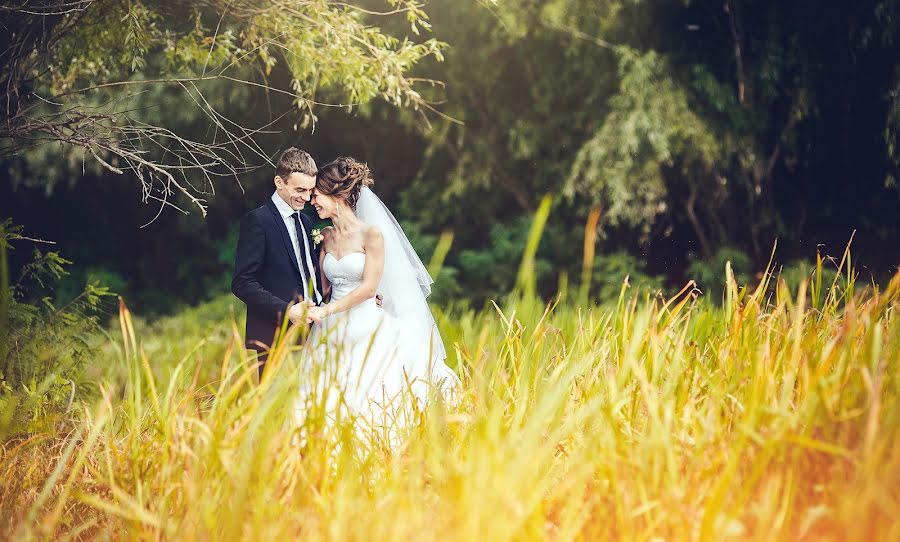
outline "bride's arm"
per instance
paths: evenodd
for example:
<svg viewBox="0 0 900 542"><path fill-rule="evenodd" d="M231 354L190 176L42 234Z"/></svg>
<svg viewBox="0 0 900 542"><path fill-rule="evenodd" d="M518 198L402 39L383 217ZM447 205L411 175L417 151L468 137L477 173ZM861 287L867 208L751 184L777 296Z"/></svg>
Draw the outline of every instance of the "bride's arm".
<svg viewBox="0 0 900 542"><path fill-rule="evenodd" d="M323 268L324 266L324 260L327 253L324 248L319 251L319 283L323 286L321 291L323 299L327 297L330 292L331 288L331 284L326 276Z"/></svg>
<svg viewBox="0 0 900 542"><path fill-rule="evenodd" d="M315 315L312 309L321 309L321 317L345 311L369 299L374 297L382 276L384 264L384 239L380 230L372 226L366 233L364 245L366 260L362 280L359 286L338 300L321 306L310 308L311 314Z"/></svg>

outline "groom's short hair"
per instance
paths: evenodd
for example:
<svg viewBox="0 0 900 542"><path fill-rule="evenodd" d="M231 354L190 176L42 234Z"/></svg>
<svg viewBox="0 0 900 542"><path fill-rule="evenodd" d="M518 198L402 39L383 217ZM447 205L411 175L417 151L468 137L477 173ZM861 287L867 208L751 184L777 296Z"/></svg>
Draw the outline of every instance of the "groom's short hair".
<svg viewBox="0 0 900 542"><path fill-rule="evenodd" d="M284 178L295 172L303 173L307 175L316 176L317 172L317 167L312 157L306 152L295 147L291 147L283 152L277 163L275 174L280 177Z"/></svg>

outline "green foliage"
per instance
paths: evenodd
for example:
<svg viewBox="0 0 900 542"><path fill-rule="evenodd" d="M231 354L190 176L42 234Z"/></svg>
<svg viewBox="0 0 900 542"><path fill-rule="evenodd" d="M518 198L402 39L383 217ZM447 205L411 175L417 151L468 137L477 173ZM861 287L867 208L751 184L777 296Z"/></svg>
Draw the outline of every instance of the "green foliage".
<svg viewBox="0 0 900 542"><path fill-rule="evenodd" d="M707 298L717 303L722 301L725 291L725 273L726 263L730 263L736 279L739 284L746 284L750 282L752 270L750 257L739 249L727 246L723 246L716 251L711 258L704 258L698 257L693 259L688 268L688 278L694 280L699 288Z"/></svg>
<svg viewBox="0 0 900 542"><path fill-rule="evenodd" d="M399 106L415 97L405 73L418 61L430 56L440 59L442 44L432 38L419 43L385 34L377 27L366 24L363 12L349 4L338 5L322 0L295 3L275 1L252 7L216 0L200 2L194 7L154 5L138 1L96 0L83 14L72 32L65 34L51 51L50 62L54 93L66 92L84 86L104 84L132 73L140 73L145 76L175 74L185 77L225 74L230 69L259 60L266 75L281 63L289 68L292 79L290 86L300 110L311 110L317 94L343 96L342 102L349 106L361 104L378 97ZM416 2L391 0L390 4L402 8L413 31L427 27L427 15Z"/></svg>
<svg viewBox="0 0 900 542"><path fill-rule="evenodd" d="M515 287L519 268L531 224L531 217L522 217L509 224L495 223L487 233L486 246L480 249L471 249L462 251L459 256L460 271L465 277L473 277L465 291L467 296L481 302L491 299L500 299ZM549 230L542 240L534 264L534 274L536 281L540 283L554 277L557 270L546 257L552 235Z"/></svg>
<svg viewBox="0 0 900 542"><path fill-rule="evenodd" d="M785 283L790 292L798 293L801 282L807 281L807 292L811 297L812 291L811 285L818 279L827 288L836 283L841 284L838 280L838 272L835 265L822 266L820 277L816 277L817 269L815 264L806 261L798 260L787 264L780 270L780 277Z"/></svg>
<svg viewBox="0 0 900 542"><path fill-rule="evenodd" d="M669 76L670 69L660 55L652 51L644 53L620 46L616 51L619 57L620 85L618 93L609 99L610 110L598 132L585 143L577 153L567 184L568 193L588 203L600 205L606 222L615 225L623 223L649 229L658 215L666 211L667 187L665 171L678 164L689 177L695 171L708 178L722 152L719 141L709 125L693 110L687 93Z"/></svg>
<svg viewBox="0 0 900 542"><path fill-rule="evenodd" d="M438 305L464 301L470 297L467 292L463 291L458 281L459 268L442 263L436 274L432 273L433 284L432 291L429 301ZM420 229L413 223L403 222L402 227L413 248L424 262L428 263L428 258L435 253L438 247L440 237L438 235L422 233Z"/></svg>
<svg viewBox="0 0 900 542"><path fill-rule="evenodd" d="M145 67L148 50L153 42L159 40L163 32L157 25L160 17L142 2L136 1L125 2L100 0L83 13L73 31L62 34L49 52L48 66L51 78L42 82L55 94L73 91L81 87L99 84L111 78L134 72Z"/></svg>
<svg viewBox="0 0 900 542"><path fill-rule="evenodd" d="M892 188L900 192L900 158L900 131L900 66L895 69L895 82L893 87L890 92L890 107L883 132L883 136L886 146L889 161L891 165L891 169L889 169L885 179L885 187Z"/></svg>
<svg viewBox="0 0 900 542"><path fill-rule="evenodd" d="M515 0L473 4L445 3L432 9L436 36L449 44L445 63L427 72L451 83L439 96L447 98L446 111L465 125L441 121L425 139L428 144L417 178L403 194L403 213L429 229L453 228L459 249L478 250L496 221L511 224L535 211L542 193L569 193L565 229L574 229L586 210L599 206L607 249L649 254L675 246L679 262L687 260L693 243L704 258L712 258L720 247L734 246L761 263L773 238L786 239L792 247L842 239L854 228L863 228L881 243L896 244L900 231L892 223L900 192L896 190L897 78L896 2L833 4L822 10L816 2L727 2L728 9L708 1L656 2L553 0L542 2ZM846 58L836 63L830 35L847 36ZM894 261L871 250L865 255L881 260L881 281ZM675 265L670 280L681 281L683 265ZM569 267L566 256L551 261L558 268ZM865 183L866 189L853 189L846 179ZM871 210L878 218L857 212L858 207ZM790 258L809 257L795 249Z"/></svg>
<svg viewBox="0 0 900 542"><path fill-rule="evenodd" d="M586 41L575 39L554 26L576 20L603 28L616 27L614 14L622 2L537 2L517 1L444 3L429 6L438 39L452 44L445 53L446 61L440 65L429 63L429 74L451 83L434 96L446 101L441 110L460 122L438 121L426 137L427 146L416 184L418 194L429 194L424 200L410 193L407 213L435 224L464 227L463 222L476 219L475 227L488 229L487 218L535 212L543 193L558 193L568 172L573 152L595 128L602 113L603 101L615 84L615 59L609 52ZM455 211L461 207L469 210L465 217L456 216Z"/></svg>
<svg viewBox="0 0 900 542"><path fill-rule="evenodd" d="M389 35L370 22L370 11L347 3L313 0L296 3L282 0L250 4L218 0L204 0L191 4L161 4L141 1L95 0L62 12L50 25L39 12L9 8L44 36L14 48L23 59L36 58L27 74L14 73L9 90L17 102L11 106L27 112L7 111L8 121L0 132L0 144L13 158L8 166L15 180L52 189L58 180L72 181L80 175L121 174L129 170L141 183L143 201L205 209L205 199L216 191L212 181L220 176L231 177L270 162L271 150L262 148L272 133L271 123L285 117L294 120L294 128L313 128L320 105L338 106L353 111L375 99L417 111L430 107L416 89L423 81L408 74L424 58L442 59L443 44L435 39ZM391 0L381 4L405 20L410 33L429 28L427 16L417 1Z"/></svg>
<svg viewBox="0 0 900 542"><path fill-rule="evenodd" d="M94 280L85 283L77 295L60 303L54 302L54 290L58 282L68 274L66 267L71 263L56 252L33 248L30 258L20 268L17 281L4 289L3 304L4 319L2 332L4 344L0 361L0 435L6 436L11 432L36 430L43 424L51 424L60 413L70 407L77 388L92 385L84 373L86 363L93 358L101 316L108 307L103 302L114 294ZM1 250L12 250L34 241L22 235L22 228L6 220L0 224Z"/></svg>
<svg viewBox="0 0 900 542"><path fill-rule="evenodd" d="M623 284L627 283L633 290L644 294L648 293L652 296L661 291L663 286L663 277L647 274L644 263L626 251L617 251L607 254L601 254L596 258L593 273L592 288L595 293L594 298L601 304L605 305L614 304L618 301Z"/></svg>

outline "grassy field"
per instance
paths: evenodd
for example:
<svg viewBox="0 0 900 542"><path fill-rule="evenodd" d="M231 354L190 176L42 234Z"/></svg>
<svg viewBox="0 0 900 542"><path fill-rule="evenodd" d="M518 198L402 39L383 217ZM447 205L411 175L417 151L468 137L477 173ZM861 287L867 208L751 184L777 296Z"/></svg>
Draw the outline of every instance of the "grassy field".
<svg viewBox="0 0 900 542"><path fill-rule="evenodd" d="M742 540L900 540L900 372L900 274L885 289L860 289L845 269L833 284L821 284L821 271L792 292L774 277L746 290L730 280L721 307L697 298L690 285L670 299L624 289L618 306L580 308L566 300L549 305L523 295L481 311L450 308L437 315L451 358L465 385L460 408L425 411L399 451L361 445L348 424L328 426L312 415L302 429L311 437L300 447L291 407L304 358L283 345L274 355L263 383L256 385L233 315L241 309L237 301L226 297L152 324L133 319L123 304L118 327L89 369L100 384L101 399L78 407L58 432L21 436L3 443L0 467L0 539L274 540L521 540L525 539Z"/></svg>

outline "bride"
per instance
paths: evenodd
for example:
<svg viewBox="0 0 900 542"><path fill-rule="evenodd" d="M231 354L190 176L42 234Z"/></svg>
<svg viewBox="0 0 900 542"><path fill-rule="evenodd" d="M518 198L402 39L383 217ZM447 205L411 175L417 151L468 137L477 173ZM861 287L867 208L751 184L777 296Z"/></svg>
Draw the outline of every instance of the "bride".
<svg viewBox="0 0 900 542"><path fill-rule="evenodd" d="M426 300L433 281L391 213L369 187L373 182L367 166L351 158L339 158L319 169L312 203L321 218L331 220L333 226L323 229L319 254L324 290L331 293L330 303L309 307L308 315L315 323L306 342L314 374L303 377L298 417L304 418L312 396L322 398L326 414L333 419L345 411L353 416L358 428L386 435L395 443L401 430L430 398L454 399L460 385L459 377L444 363L446 351ZM383 295L383 308L375 300L376 292Z"/></svg>

